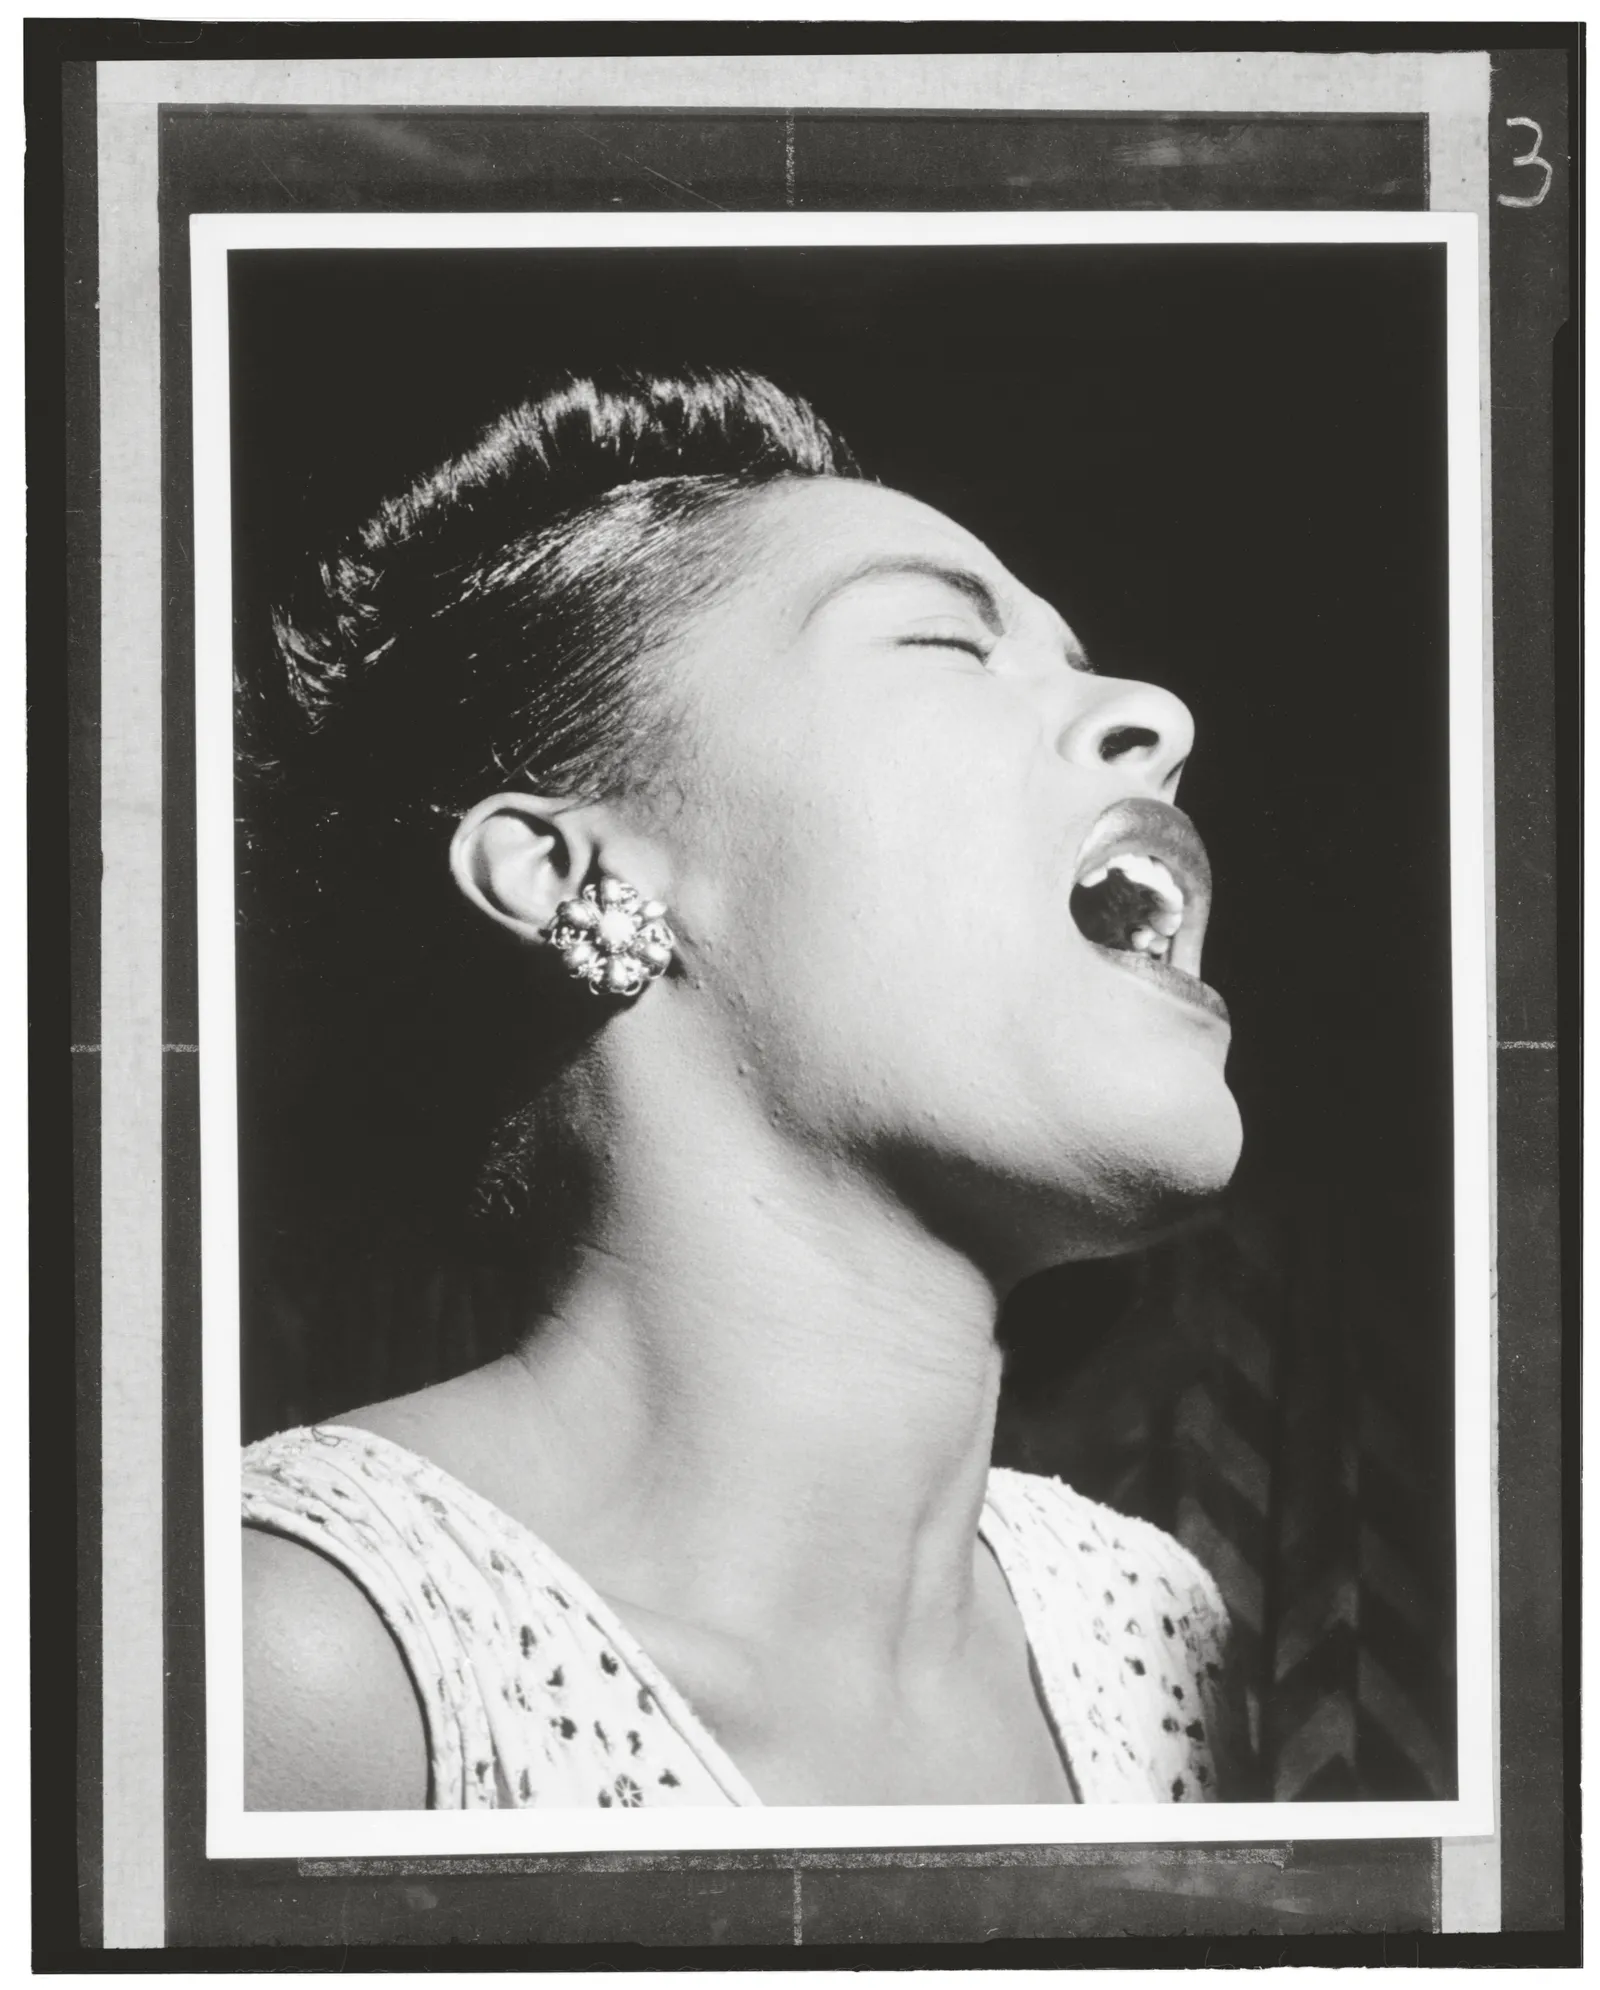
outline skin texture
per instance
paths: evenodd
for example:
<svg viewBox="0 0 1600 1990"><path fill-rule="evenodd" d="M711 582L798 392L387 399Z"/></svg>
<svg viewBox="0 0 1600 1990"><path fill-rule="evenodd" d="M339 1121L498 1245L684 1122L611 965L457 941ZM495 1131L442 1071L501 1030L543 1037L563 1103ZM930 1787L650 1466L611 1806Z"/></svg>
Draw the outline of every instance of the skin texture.
<svg viewBox="0 0 1600 1990"><path fill-rule="evenodd" d="M518 1355L452 1383L345 1417L422 1452L536 1531L606 1596L769 1802L1063 1801L1070 1794L1007 1588L977 1536L1000 1374L994 1319L1010 1286L1039 1267L1145 1245L1215 1197L1237 1161L1239 1122L1223 1077L1227 1025L1122 970L1080 936L1066 909L1079 852L1103 809L1130 796L1171 799L1193 736L1188 712L1164 691L1091 673L1070 630L959 525L909 498L871 486L814 479L748 499L733 529L730 585L650 658L681 704L679 759L666 795L584 807L523 795L486 796L460 826L449 856L462 889L514 946L537 948L552 912L597 866L668 902L682 947L673 971L598 1033L565 1101L595 1187L591 1207ZM332 1571L293 1572L309 1551L247 1538L248 1801L270 1808L416 1805L423 1736L386 1635L361 1598L331 1602Z"/></svg>

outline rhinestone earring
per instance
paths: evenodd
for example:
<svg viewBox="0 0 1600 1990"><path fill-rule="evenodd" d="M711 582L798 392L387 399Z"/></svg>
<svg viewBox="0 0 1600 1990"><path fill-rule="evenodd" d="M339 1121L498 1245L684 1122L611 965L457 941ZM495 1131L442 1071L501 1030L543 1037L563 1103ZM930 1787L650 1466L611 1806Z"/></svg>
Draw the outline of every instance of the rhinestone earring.
<svg viewBox="0 0 1600 1990"><path fill-rule="evenodd" d="M632 998L668 968L677 940L666 920L666 907L657 900L643 901L637 889L617 879L605 876L584 887L580 895L561 902L545 934L561 954L569 975L586 982L593 994Z"/></svg>

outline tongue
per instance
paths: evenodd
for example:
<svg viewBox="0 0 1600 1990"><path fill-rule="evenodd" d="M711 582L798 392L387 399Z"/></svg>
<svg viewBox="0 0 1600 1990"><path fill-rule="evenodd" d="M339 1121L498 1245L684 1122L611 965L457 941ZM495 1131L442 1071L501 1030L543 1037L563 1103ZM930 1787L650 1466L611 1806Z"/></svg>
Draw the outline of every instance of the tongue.
<svg viewBox="0 0 1600 1990"><path fill-rule="evenodd" d="M1142 926L1149 925L1152 915L1160 912L1163 902L1157 893L1112 868L1101 881L1091 886L1077 885L1073 890L1068 904L1071 914L1080 931L1093 943L1114 950L1133 951L1131 935Z"/></svg>

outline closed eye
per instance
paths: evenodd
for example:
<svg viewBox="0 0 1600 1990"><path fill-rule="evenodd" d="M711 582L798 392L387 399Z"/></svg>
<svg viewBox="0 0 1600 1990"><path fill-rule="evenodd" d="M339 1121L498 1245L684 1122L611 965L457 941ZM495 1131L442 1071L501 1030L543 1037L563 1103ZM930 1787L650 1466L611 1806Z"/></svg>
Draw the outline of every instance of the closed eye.
<svg viewBox="0 0 1600 1990"><path fill-rule="evenodd" d="M992 652L991 648L972 638L953 636L915 636L902 639L903 646L916 647L931 647L960 650L986 664Z"/></svg>

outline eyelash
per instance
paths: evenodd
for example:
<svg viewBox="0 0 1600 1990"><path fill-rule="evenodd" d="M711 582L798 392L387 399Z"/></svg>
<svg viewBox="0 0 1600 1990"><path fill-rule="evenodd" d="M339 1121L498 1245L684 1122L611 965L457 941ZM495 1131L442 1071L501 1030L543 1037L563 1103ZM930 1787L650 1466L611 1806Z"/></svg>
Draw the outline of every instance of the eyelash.
<svg viewBox="0 0 1600 1990"><path fill-rule="evenodd" d="M906 646L919 647L934 647L959 650L974 657L986 665L992 653L975 641L951 637L914 637L905 639Z"/></svg>

